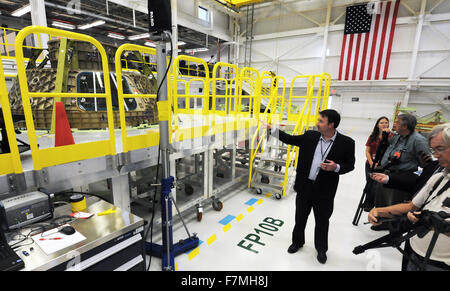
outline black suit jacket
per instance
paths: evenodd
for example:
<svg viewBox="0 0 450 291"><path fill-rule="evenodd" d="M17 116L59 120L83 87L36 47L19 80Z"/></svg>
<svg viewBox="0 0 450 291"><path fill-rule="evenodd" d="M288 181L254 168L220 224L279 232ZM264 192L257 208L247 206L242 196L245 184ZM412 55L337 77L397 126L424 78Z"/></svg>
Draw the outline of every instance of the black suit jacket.
<svg viewBox="0 0 450 291"><path fill-rule="evenodd" d="M334 198L337 188L339 180L339 175L347 173L354 169L355 159L355 144L354 140L347 136L343 135L338 132L336 137L326 158L326 159L331 160L340 165L340 169L339 173L320 170L315 181L318 191L317 195L325 197ZM316 147L320 139L321 134L317 131L306 131L303 135L293 136L279 130L279 140L287 144L294 145L299 147L299 158L297 166L297 174L294 189L297 193L301 193L303 187L308 178Z"/></svg>

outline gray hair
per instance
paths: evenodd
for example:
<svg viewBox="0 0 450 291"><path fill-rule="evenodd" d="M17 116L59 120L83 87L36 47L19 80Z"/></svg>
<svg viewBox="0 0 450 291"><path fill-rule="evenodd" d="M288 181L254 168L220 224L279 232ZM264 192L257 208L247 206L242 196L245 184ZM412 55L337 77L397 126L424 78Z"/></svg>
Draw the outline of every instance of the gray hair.
<svg viewBox="0 0 450 291"><path fill-rule="evenodd" d="M429 134L428 137L428 141L430 144L431 139L435 137L440 133L442 132L442 138L446 145L449 145L450 143L450 123L444 123L446 124L442 124L435 126Z"/></svg>
<svg viewBox="0 0 450 291"><path fill-rule="evenodd" d="M397 117L400 119L402 125L406 125L408 130L412 132L414 131L417 124L417 120L416 117L411 114L402 114Z"/></svg>

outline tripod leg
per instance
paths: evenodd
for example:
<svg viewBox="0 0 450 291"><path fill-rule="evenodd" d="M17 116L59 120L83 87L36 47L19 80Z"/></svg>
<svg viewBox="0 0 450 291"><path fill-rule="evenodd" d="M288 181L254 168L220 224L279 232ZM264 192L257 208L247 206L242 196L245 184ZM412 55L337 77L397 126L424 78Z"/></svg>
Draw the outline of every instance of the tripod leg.
<svg viewBox="0 0 450 291"><path fill-rule="evenodd" d="M389 246L391 246L387 244L385 245L382 244L385 243L392 241L393 236L392 234L388 234L386 235L381 237L364 245L361 245L354 248L353 253L356 255L360 254L364 252L369 249Z"/></svg>
<svg viewBox="0 0 450 291"><path fill-rule="evenodd" d="M364 190L363 192L359 203L354 217L353 220L352 224L356 226L358 225L359 221L363 211L363 204L366 194Z"/></svg>

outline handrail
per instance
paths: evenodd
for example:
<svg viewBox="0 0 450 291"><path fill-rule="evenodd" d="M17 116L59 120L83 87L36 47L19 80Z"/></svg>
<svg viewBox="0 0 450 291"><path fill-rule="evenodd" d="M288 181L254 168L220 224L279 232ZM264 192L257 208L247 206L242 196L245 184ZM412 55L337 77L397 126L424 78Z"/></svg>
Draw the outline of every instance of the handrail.
<svg viewBox="0 0 450 291"><path fill-rule="evenodd" d="M108 59L104 48L97 40L89 36L77 33L52 28L37 26L28 26L20 31L16 38L15 47L16 54L18 75L23 105L24 112L32 155L34 169L37 170L50 166L72 162L80 160L116 154L116 148L114 130L114 121L111 96L110 76L109 72ZM69 93L30 93L29 91L26 73L23 50L23 43L26 37L34 33L40 33L69 38L91 43L96 47L101 57L104 76L105 93L101 97L106 99L108 125L109 131L109 140L78 144L66 146L44 149L39 149L38 147L36 134L30 100L31 97L44 96L55 98L62 98L74 96Z"/></svg>
<svg viewBox="0 0 450 291"><path fill-rule="evenodd" d="M263 131L262 135L258 135L262 124L257 120L258 125L254 135L250 144L250 152L249 171L249 175L248 186L250 189L251 185L252 173L253 167L253 163L257 153L258 149L259 149L262 142L265 138L266 132L267 134L267 130L266 127ZM257 145L255 149L253 149L253 144L255 143L255 139L259 136L260 136L260 140ZM270 106L267 106L263 114L267 114L269 107ZM272 99L270 99L268 105L272 102Z"/></svg>
<svg viewBox="0 0 450 291"><path fill-rule="evenodd" d="M127 136L125 105L125 98L148 98L155 99L157 98L156 94L124 94L123 85L123 75L122 70L124 69L122 65L121 58L124 51L135 51L155 55L157 51L153 48L132 44L122 44L117 50L115 56L115 62L116 78L118 98L119 112L123 150L124 153L133 150L154 146L159 144L159 139L155 139L149 138L149 133L142 135L137 135L130 137ZM171 124L169 121L169 131ZM172 111L168 110L169 114ZM158 136L159 138L159 131Z"/></svg>
<svg viewBox="0 0 450 291"><path fill-rule="evenodd" d="M0 175L11 174L19 174L23 173L23 170L20 158L19 151L17 144L12 115L11 112L7 89L5 79L4 71L2 62L0 60L0 102L1 110L3 114L3 121L6 129L6 133L8 138L8 142L10 150L10 153L4 153L0 154Z"/></svg>
<svg viewBox="0 0 450 291"><path fill-rule="evenodd" d="M185 55L180 55L173 61L173 65L172 69L173 71L172 88L172 93L173 115L174 127L173 131L177 131L179 127L178 116L180 112L178 108L178 89L177 85L179 81L179 69L180 61L184 60L190 62L192 62L204 65L206 77L191 76L196 77L190 81L195 81L202 82L204 87L203 90L203 104L202 115L207 117L207 123L209 124L209 87L210 83L209 79L209 68L205 60ZM189 77L184 75L180 75L184 77ZM189 83L187 87L189 91Z"/></svg>

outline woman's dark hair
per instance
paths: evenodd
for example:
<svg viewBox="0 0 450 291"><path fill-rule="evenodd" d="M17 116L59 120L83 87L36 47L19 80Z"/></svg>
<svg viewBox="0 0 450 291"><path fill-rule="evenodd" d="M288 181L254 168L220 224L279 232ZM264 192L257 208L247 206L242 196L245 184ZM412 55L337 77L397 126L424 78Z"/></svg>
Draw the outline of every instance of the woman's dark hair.
<svg viewBox="0 0 450 291"><path fill-rule="evenodd" d="M379 118L378 119L376 122L372 132L370 136L369 137L369 141L371 142L375 141L378 137L380 133L378 126L379 122L383 119L386 119L389 123L389 119L387 117L383 116Z"/></svg>

